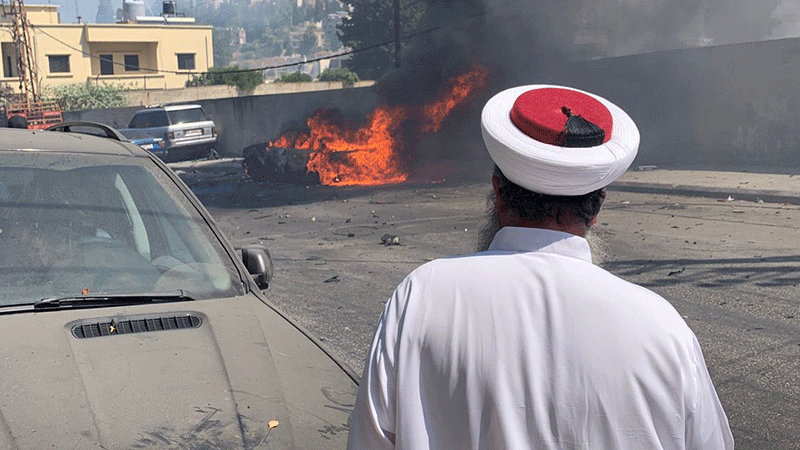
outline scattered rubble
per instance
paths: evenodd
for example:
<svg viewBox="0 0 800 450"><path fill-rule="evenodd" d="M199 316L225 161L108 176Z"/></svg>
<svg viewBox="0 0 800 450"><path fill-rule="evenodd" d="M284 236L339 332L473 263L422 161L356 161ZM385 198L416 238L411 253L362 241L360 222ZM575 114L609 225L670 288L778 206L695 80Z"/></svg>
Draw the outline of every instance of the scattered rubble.
<svg viewBox="0 0 800 450"><path fill-rule="evenodd" d="M395 245L400 245L400 241L398 236L393 235L389 234L384 234L381 238L381 244L386 246Z"/></svg>

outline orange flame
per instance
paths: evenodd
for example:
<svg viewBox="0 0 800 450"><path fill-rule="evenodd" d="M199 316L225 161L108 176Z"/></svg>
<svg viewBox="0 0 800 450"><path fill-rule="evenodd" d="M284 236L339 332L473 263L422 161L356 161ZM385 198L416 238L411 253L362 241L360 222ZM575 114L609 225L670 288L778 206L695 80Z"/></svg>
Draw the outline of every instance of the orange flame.
<svg viewBox="0 0 800 450"><path fill-rule="evenodd" d="M444 120L456 106L462 103L474 92L476 88L485 86L488 75L488 71L481 67L476 67L470 72L459 76L450 82L449 90L435 102L423 107L423 113L426 119L422 129L424 133L436 132L440 129L441 125Z"/></svg>
<svg viewBox="0 0 800 450"><path fill-rule="evenodd" d="M311 151L306 168L310 172L318 172L321 185L374 185L398 183L407 180L407 174L403 172L398 154L402 144L396 135L398 130L405 120L419 114L423 114L421 133L437 132L452 109L466 101L473 92L485 86L488 73L483 67L476 67L471 72L454 78L449 84L449 89L434 103L417 108L412 106L396 107L380 106L369 115L367 123L356 130L328 121L324 110L317 111L307 121L310 132L306 134L286 134L269 143L269 147L292 148Z"/></svg>
<svg viewBox="0 0 800 450"><path fill-rule="evenodd" d="M337 129L330 124L316 120L322 115L312 116L308 123L311 129L310 139L315 145L309 148L320 150L310 156L307 166L308 172L318 172L322 185L372 185L397 183L407 180L407 175L402 172L397 155L399 142L393 135L405 118L405 112L400 108L391 109L385 106L380 106L370 116L369 124L355 131Z"/></svg>

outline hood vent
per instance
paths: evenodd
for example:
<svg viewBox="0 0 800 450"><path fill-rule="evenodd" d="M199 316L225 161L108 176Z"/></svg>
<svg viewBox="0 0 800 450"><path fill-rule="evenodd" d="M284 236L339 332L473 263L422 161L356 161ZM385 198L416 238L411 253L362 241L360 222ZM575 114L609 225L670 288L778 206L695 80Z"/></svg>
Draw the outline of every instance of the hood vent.
<svg viewBox="0 0 800 450"><path fill-rule="evenodd" d="M167 316L120 320L114 319L102 322L88 323L77 325L72 328L72 334L78 339L106 336L160 331L167 330L193 328L198 328L202 323L201 318L193 315L185 314L187 315Z"/></svg>

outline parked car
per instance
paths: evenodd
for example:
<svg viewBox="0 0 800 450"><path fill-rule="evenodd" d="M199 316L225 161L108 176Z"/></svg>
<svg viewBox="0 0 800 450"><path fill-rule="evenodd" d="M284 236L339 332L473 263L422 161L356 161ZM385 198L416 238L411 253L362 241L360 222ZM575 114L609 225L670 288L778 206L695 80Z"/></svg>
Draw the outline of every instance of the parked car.
<svg viewBox="0 0 800 450"><path fill-rule="evenodd" d="M124 135L130 139L143 132L154 138L163 140L164 146L163 152L158 155L166 161L177 161L207 157L214 158L218 157L218 153L215 148L217 141L217 129L215 123L209 119L200 105L192 104L188 105L176 105L152 107L136 112L126 129L118 130Z"/></svg>
<svg viewBox="0 0 800 450"><path fill-rule="evenodd" d="M142 130L136 130L130 129L126 134L126 138L132 143L141 147L146 150L147 150L163 159L166 157L166 151L163 137L161 138L151 136Z"/></svg>
<svg viewBox="0 0 800 450"><path fill-rule="evenodd" d="M209 214L183 182L156 156L127 141L72 132L70 127L62 131L0 130L0 399L0 448L31 449L54 448L239 448L320 449L345 448L346 424L357 390L355 375L320 343L269 302L264 293L272 277L272 261L265 246L232 247Z"/></svg>

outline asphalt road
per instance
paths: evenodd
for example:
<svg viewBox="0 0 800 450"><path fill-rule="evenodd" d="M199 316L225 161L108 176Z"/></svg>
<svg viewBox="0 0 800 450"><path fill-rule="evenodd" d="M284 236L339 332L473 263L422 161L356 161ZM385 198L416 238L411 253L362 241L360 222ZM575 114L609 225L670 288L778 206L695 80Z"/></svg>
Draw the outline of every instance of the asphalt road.
<svg viewBox="0 0 800 450"><path fill-rule="evenodd" d="M611 272L656 291L672 303L699 337L711 375L730 420L738 449L800 449L800 303L798 299L800 210L797 206L662 195L611 192L596 230L606 244L607 255L603 265ZM210 177L187 172L183 175L236 246L262 242L271 250L277 273L269 291L271 300L319 337L359 374L382 306L398 282L414 267L433 258L472 251L485 206L489 183L409 183L391 187L355 188L255 184L234 167Z"/></svg>

